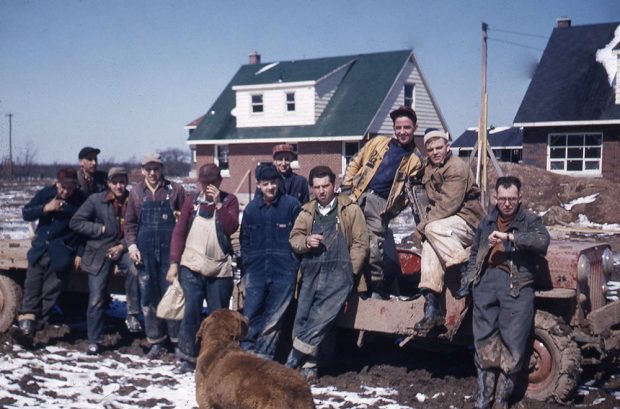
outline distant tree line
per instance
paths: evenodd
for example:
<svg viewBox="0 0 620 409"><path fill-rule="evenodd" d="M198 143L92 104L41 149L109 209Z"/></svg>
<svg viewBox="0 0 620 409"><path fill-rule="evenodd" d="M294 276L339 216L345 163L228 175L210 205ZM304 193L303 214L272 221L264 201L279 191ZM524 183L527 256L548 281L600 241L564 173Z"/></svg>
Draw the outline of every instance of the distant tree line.
<svg viewBox="0 0 620 409"><path fill-rule="evenodd" d="M51 164L44 164L37 161L37 149L31 145L27 145L13 160L12 167L7 154L0 161L0 179L7 180L12 172L13 179L22 180L28 180L48 178L54 178L59 168L66 167L78 167L80 162L76 159L75 163L63 163L55 162ZM190 157L189 151L176 148L169 148L164 150L158 151L165 165L165 172L166 176L181 177L187 176L191 168ZM140 158L133 157L126 161L120 162L110 158L102 159L100 155L99 159L98 169L106 171L115 166L122 166L133 172L137 173L140 167Z"/></svg>

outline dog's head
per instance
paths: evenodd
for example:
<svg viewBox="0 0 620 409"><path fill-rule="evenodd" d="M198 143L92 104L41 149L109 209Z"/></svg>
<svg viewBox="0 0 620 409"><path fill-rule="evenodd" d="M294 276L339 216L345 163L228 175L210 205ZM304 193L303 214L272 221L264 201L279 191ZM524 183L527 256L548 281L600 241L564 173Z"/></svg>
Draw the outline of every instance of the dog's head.
<svg viewBox="0 0 620 409"><path fill-rule="evenodd" d="M207 341L239 342L246 334L248 329L248 319L238 312L226 309L219 309L212 312L208 317L204 319L196 335L196 341L199 343Z"/></svg>

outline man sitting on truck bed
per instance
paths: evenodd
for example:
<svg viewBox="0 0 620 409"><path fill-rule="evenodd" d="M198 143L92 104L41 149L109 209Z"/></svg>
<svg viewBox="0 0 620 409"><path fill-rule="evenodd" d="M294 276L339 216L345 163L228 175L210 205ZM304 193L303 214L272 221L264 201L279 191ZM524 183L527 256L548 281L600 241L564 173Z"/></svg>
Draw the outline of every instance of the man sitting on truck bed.
<svg viewBox="0 0 620 409"><path fill-rule="evenodd" d="M444 315L440 300L444 284L444 277L446 268L467 262L469 255L465 248L472 243L474 230L485 213L479 201L480 191L468 166L461 158L451 155L447 133L434 129L427 129L424 136L424 143L428 157L425 162L422 180L429 202L426 220L417 225L417 233L422 237L421 273L420 290L425 299L424 316L413 328L417 331L426 331L442 325L444 321Z"/></svg>
<svg viewBox="0 0 620 409"><path fill-rule="evenodd" d="M84 194L77 189L78 180L76 170L69 168L62 168L57 173L56 184L42 188L23 208L22 214L25 221L38 221L35 237L27 256L28 264L21 307L18 316L18 326L25 337L34 337L35 331L46 324L61 291L63 279L72 267L79 268L78 248L81 244L79 236L69 228L70 219L86 199Z"/></svg>

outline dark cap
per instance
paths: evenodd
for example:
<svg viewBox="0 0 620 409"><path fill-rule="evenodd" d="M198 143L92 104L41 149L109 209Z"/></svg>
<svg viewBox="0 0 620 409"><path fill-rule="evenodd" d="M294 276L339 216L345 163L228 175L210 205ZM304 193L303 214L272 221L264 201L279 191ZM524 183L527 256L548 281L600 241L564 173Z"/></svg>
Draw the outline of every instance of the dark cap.
<svg viewBox="0 0 620 409"><path fill-rule="evenodd" d="M63 185L72 184L76 184L78 183L78 179L77 172L75 169L71 168L62 168L58 170L57 175L57 181L61 183Z"/></svg>
<svg viewBox="0 0 620 409"><path fill-rule="evenodd" d="M292 145L285 143L284 144L280 144L276 145L272 148L272 154L274 158L276 154L281 153L289 153L293 156L294 160L297 156L297 155L294 150Z"/></svg>
<svg viewBox="0 0 620 409"><path fill-rule="evenodd" d="M200 182L205 183L212 183L220 179L221 180L220 169L216 164L210 163L201 166L198 173L198 178Z"/></svg>
<svg viewBox="0 0 620 409"><path fill-rule="evenodd" d="M390 113L390 116L393 122L399 117L405 116L406 117L410 118L415 125L417 122L417 116L415 112L411 107L405 106L400 106L399 108L395 110Z"/></svg>
<svg viewBox="0 0 620 409"><path fill-rule="evenodd" d="M114 176L123 176L128 177L128 171L123 167L112 167L108 172L108 180L112 180Z"/></svg>
<svg viewBox="0 0 620 409"><path fill-rule="evenodd" d="M261 164L256 167L255 173L257 181L261 181L274 180L278 179L281 177L279 173L275 167L271 164Z"/></svg>
<svg viewBox="0 0 620 409"><path fill-rule="evenodd" d="M78 156L79 159L83 159L93 155L97 156L100 152L100 149L95 148L87 146L81 149Z"/></svg>

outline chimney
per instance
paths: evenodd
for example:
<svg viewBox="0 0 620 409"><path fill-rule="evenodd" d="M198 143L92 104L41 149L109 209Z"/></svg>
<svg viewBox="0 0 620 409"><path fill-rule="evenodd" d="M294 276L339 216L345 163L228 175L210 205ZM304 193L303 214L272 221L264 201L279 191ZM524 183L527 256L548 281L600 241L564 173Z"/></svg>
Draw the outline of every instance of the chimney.
<svg viewBox="0 0 620 409"><path fill-rule="evenodd" d="M250 54L249 55L249 64L260 64L261 62L261 55L255 51Z"/></svg>
<svg viewBox="0 0 620 409"><path fill-rule="evenodd" d="M569 17L565 16L561 16L556 20L557 26L557 28L566 28L571 27L571 20Z"/></svg>

